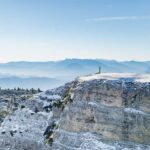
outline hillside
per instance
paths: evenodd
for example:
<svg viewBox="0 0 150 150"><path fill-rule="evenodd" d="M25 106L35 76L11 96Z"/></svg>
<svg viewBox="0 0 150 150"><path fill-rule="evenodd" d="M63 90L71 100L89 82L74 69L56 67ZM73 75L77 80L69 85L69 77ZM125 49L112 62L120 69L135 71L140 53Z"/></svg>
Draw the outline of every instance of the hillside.
<svg viewBox="0 0 150 150"><path fill-rule="evenodd" d="M149 150L150 148L150 104L150 75L146 74L141 75L133 74L98 74L96 75L91 75L77 78L76 80L58 88L54 89L35 95L27 101L23 102L24 108L19 107L15 112L5 118L0 128L0 144L2 149L8 149L11 147L12 150L28 149L33 150L46 150L50 149L55 150L72 150L76 149L81 150L100 150L98 149L107 150Z"/></svg>

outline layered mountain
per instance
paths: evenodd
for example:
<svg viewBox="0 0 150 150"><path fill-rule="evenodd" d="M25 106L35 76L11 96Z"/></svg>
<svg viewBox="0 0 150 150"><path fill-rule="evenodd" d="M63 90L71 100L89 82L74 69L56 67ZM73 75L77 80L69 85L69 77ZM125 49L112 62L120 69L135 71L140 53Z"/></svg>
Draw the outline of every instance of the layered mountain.
<svg viewBox="0 0 150 150"><path fill-rule="evenodd" d="M102 72L105 73L113 72L114 73L149 73L150 61L145 61L141 62L137 61L127 61L121 62L113 60L91 59L67 59L65 60L58 61L40 62L12 62L0 64L0 84L2 88L11 88L18 87L18 86L22 88L42 88L40 89L45 90L48 88L52 88L60 86L60 84L65 84L63 83L69 82L78 76L82 76L87 74L94 73L98 72L100 66ZM9 83L9 85L7 81L11 81ZM52 86L48 87L48 84ZM41 85L41 87L38 86Z"/></svg>
<svg viewBox="0 0 150 150"><path fill-rule="evenodd" d="M7 73L15 75L26 75L39 76L58 77L74 77L83 75L88 74L92 72L94 73L98 71L99 66L101 66L102 70L103 73L107 72L126 73L145 73L150 66L150 61L125 61L121 61L123 62L113 60L93 59L66 59L64 60L59 61L39 62L17 62L1 63L0 66L0 72L5 74Z"/></svg>
<svg viewBox="0 0 150 150"><path fill-rule="evenodd" d="M17 150L27 149L34 150L92 150L144 150L150 150L150 75L146 74L141 75L133 74L111 74L97 74L80 77L73 81L55 89L49 90L36 95L28 100L22 101L20 107L5 118L0 127L0 144L2 150L8 149Z"/></svg>
<svg viewBox="0 0 150 150"><path fill-rule="evenodd" d="M150 67L149 67L146 72L146 73L150 73Z"/></svg>

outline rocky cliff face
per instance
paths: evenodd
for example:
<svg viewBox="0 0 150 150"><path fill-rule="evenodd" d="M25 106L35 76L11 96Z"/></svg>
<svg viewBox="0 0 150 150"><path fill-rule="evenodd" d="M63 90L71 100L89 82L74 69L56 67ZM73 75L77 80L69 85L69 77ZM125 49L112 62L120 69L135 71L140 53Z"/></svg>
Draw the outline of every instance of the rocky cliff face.
<svg viewBox="0 0 150 150"><path fill-rule="evenodd" d="M50 90L37 95L22 104L25 108L20 108L10 115L6 117L0 128L0 140L1 150L5 149L20 150L24 149L39 150L43 149L44 150L50 149L55 150L99 150L99 149L106 150L123 150L131 149L135 150L150 149L150 75L144 75L108 74L99 75L88 76L79 78L74 81L56 89Z"/></svg>

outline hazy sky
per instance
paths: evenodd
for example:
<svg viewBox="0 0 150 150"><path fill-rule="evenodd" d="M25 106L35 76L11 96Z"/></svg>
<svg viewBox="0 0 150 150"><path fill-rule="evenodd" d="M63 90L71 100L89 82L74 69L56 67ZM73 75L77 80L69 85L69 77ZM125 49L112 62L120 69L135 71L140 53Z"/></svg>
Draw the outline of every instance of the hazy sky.
<svg viewBox="0 0 150 150"><path fill-rule="evenodd" d="M15 61L19 60L40 61L55 60L67 58L98 58L124 60L150 60L150 0L0 0L0 62Z"/></svg>

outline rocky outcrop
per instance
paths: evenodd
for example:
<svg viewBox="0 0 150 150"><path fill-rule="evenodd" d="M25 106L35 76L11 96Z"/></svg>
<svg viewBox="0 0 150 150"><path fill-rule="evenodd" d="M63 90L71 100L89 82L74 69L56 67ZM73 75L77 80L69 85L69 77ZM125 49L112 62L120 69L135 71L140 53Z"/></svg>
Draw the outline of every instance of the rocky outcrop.
<svg viewBox="0 0 150 150"><path fill-rule="evenodd" d="M74 81L56 89L50 90L34 96L33 98L23 103L24 108L21 108L17 110L12 114L6 117L0 128L0 144L3 149L11 147L12 150L31 149L35 150L39 149L48 150L46 149L59 150L100 150L98 149L107 150L121 150L132 149L136 150L150 149L150 75L140 75L118 74L96 74L98 75L88 76L78 78Z"/></svg>
<svg viewBox="0 0 150 150"><path fill-rule="evenodd" d="M62 98L61 98L67 86L63 86L56 89L46 91L39 94L33 95L35 96L25 101L20 101L20 103L16 111L12 111L12 113L11 114L6 116L0 127L0 150L4 150L8 149L15 150L47 150L51 149L51 147L50 143L52 142L53 138L52 139L53 134L52 134L57 128L57 122L59 119L60 113L62 112L58 104L61 102ZM56 122L56 126L53 127L51 132L51 127L49 129L50 131L45 132L50 126Z"/></svg>
<svg viewBox="0 0 150 150"><path fill-rule="evenodd" d="M25 89L27 90L23 89L19 89L21 88L15 89L1 89L0 87L0 126L6 116L10 114L16 110L17 110L18 107L24 107L20 104L24 101L25 101L30 98L34 96L32 95L40 92L40 90L36 90L32 89L31 90Z"/></svg>

